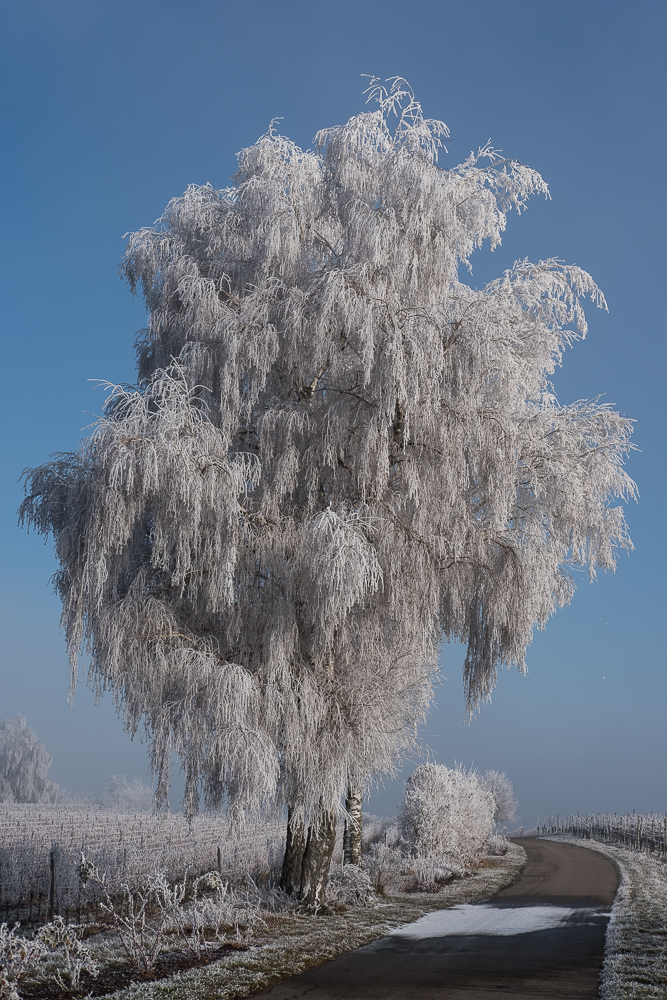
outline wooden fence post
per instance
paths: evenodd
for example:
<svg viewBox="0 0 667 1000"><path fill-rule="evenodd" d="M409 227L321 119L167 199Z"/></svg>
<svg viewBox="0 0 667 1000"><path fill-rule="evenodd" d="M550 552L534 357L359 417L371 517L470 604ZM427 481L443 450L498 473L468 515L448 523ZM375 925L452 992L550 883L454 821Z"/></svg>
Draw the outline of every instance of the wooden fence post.
<svg viewBox="0 0 667 1000"><path fill-rule="evenodd" d="M49 923L53 921L55 913L56 891L55 858L55 854L53 850L50 853L50 881L49 898L48 919Z"/></svg>

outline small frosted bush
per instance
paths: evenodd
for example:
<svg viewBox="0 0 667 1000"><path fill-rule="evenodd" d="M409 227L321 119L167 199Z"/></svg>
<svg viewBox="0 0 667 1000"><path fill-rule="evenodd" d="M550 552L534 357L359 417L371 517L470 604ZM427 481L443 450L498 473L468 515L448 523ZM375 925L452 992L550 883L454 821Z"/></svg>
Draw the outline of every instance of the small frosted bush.
<svg viewBox="0 0 667 1000"><path fill-rule="evenodd" d="M327 887L327 901L331 903L337 903L349 906L367 906L374 894L374 887L368 872L354 864L333 864L330 869Z"/></svg>
<svg viewBox="0 0 667 1000"><path fill-rule="evenodd" d="M20 1000L20 995L17 988L22 980L34 967L37 962L44 956L46 949L42 942L35 938L27 938L17 933L20 927L18 923L11 929L4 921L0 926L0 1000Z"/></svg>
<svg viewBox="0 0 667 1000"><path fill-rule="evenodd" d="M495 833L490 836L487 847L488 853L493 856L501 856L507 853L509 841L505 835L501 833Z"/></svg>
<svg viewBox="0 0 667 1000"><path fill-rule="evenodd" d="M58 915L53 921L43 926L35 937L48 951L52 975L58 985L64 990L78 988L83 971L94 978L98 975L99 965L82 939L85 928L79 925L66 924L62 916Z"/></svg>
<svg viewBox="0 0 667 1000"><path fill-rule="evenodd" d="M367 873L376 892L383 895L392 883L403 874L406 867L406 859L398 848L379 843L374 843L362 859L363 870Z"/></svg>
<svg viewBox="0 0 667 1000"><path fill-rule="evenodd" d="M444 765L421 764L407 781L405 799L399 820L402 836L416 857L434 859L452 857L462 859L474 857L488 840L493 828L494 799L476 772L466 770L461 767L449 768Z"/></svg>
<svg viewBox="0 0 667 1000"><path fill-rule="evenodd" d="M427 892L435 893L440 891L442 887L455 878L461 878L464 874L464 869L451 858L449 864L441 863L428 858L414 858L411 862L408 873L413 876L413 880L408 886L408 891Z"/></svg>

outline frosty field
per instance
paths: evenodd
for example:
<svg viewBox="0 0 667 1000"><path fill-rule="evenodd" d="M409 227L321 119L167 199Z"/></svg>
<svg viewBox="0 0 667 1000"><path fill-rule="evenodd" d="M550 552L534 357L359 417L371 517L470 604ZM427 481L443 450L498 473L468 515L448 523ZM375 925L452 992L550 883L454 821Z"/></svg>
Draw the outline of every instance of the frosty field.
<svg viewBox="0 0 667 1000"><path fill-rule="evenodd" d="M40 905L44 917L53 877L55 894L54 912L86 919L86 905L101 899L94 886L83 887L78 875L81 851L106 874L108 887L112 893L118 892L122 883L135 890L145 886L149 872L159 870L172 882L182 878L187 868L194 876L210 870L218 870L225 879L236 881L247 875L255 879L279 865L283 847L284 823L275 821L255 824L241 836L234 835L227 820L213 816L196 816L189 822L184 815L157 816L54 805L4 804L0 813L0 920L27 919L32 897L33 917L37 918Z"/></svg>
<svg viewBox="0 0 667 1000"><path fill-rule="evenodd" d="M189 822L182 816L159 817L53 806L7 805L0 820L0 899L5 930L0 933L0 965L9 972L8 993L0 981L0 995L28 1000L107 995L193 996L239 997L384 935L435 910L484 899L513 881L525 862L523 849L511 844L506 854L482 856L455 870L429 860L411 858L390 845L397 829L374 817L366 817L366 844L377 842L364 856L364 869L341 865L341 837L334 856L327 907L313 914L275 887L284 841L284 820L261 823L239 834L223 818L201 817ZM44 950L20 972L11 954L23 945L11 936L11 925L19 917L28 942L38 941L48 915L51 945L57 937L59 946Z"/></svg>

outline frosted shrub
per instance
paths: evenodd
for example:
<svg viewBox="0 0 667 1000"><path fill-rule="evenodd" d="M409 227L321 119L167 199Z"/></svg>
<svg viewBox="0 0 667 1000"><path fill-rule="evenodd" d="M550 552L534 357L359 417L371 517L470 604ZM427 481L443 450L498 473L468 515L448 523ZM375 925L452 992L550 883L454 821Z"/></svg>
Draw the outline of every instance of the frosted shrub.
<svg viewBox="0 0 667 1000"><path fill-rule="evenodd" d="M383 895L392 883L396 881L405 870L407 862L400 849L377 842L371 846L369 850L363 857L362 861L363 869L367 873L376 892Z"/></svg>
<svg viewBox="0 0 667 1000"><path fill-rule="evenodd" d="M295 903L292 895L284 891L278 885L260 886L247 874L239 886L234 887L234 894L236 899L244 901L245 905L249 907L257 907L265 911L273 913L281 912Z"/></svg>
<svg viewBox="0 0 667 1000"><path fill-rule="evenodd" d="M196 957L201 957L213 946L232 941L241 942L248 939L257 924L262 922L258 905L238 898L230 886L225 886L212 898L198 900L184 909L179 915L179 930L188 950Z"/></svg>
<svg viewBox="0 0 667 1000"><path fill-rule="evenodd" d="M354 864L333 864L330 869L327 885L327 901L352 906L364 906L368 904L374 894L374 886L367 871Z"/></svg>
<svg viewBox="0 0 667 1000"><path fill-rule="evenodd" d="M0 926L0 1000L20 1000L17 987L24 976L33 969L36 964L45 954L45 946L37 939L29 939L18 934L19 923L12 930L4 921Z"/></svg>
<svg viewBox="0 0 667 1000"><path fill-rule="evenodd" d="M476 855L488 839L492 831L494 804L492 797L477 774L459 767L452 769L444 765L421 764L407 781L405 799L399 819L402 835L416 857L436 860L451 857L463 859Z"/></svg>
<svg viewBox="0 0 667 1000"><path fill-rule="evenodd" d="M82 884L92 883L101 889L104 899L101 908L111 920L124 950L131 964L140 972L150 972L153 968L161 947L168 917L175 912L182 902L185 894L185 882L171 887L166 880L164 872L154 872L149 876L146 889L133 892L127 884L121 884L122 900L119 911L109 893L104 875L100 875L98 870L82 853L79 873ZM151 897L158 903L159 913L156 919L148 920Z"/></svg>
<svg viewBox="0 0 667 1000"><path fill-rule="evenodd" d="M172 891L165 886L158 895L158 903L165 916L165 933L174 933L179 936L188 952L196 959L202 959L211 948L225 941L233 940L240 942L249 936L260 918L258 901L255 897L261 893L250 879L250 891L235 890L222 880L218 872L209 872L193 881L185 903L186 881L175 886ZM204 895L208 890L212 895Z"/></svg>
<svg viewBox="0 0 667 1000"><path fill-rule="evenodd" d="M507 853L509 841L505 835L501 833L494 833L489 837L487 847L488 854L494 856L501 856Z"/></svg>
<svg viewBox="0 0 667 1000"><path fill-rule="evenodd" d="M437 862L432 859L418 857L411 860L408 872L415 878L407 888L412 891L425 892L438 892L453 878L462 877L464 873L464 868L453 859L449 859L449 864Z"/></svg>
<svg viewBox="0 0 667 1000"><path fill-rule="evenodd" d="M98 975L99 967L88 947L82 940L83 927L66 924L62 916L56 916L54 921L43 926L36 935L36 939L48 950L50 958L57 963L52 973L55 980L62 989L76 989L79 985L81 974L85 972L94 977Z"/></svg>

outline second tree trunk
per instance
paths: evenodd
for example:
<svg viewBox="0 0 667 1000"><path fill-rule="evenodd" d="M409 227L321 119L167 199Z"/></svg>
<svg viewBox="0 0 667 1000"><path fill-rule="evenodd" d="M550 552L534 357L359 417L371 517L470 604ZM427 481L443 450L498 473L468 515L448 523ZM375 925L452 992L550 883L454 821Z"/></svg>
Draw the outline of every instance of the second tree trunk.
<svg viewBox="0 0 667 1000"><path fill-rule="evenodd" d="M349 787L346 799L346 811L348 815L345 824L343 843L343 863L361 866L362 830L362 792Z"/></svg>

